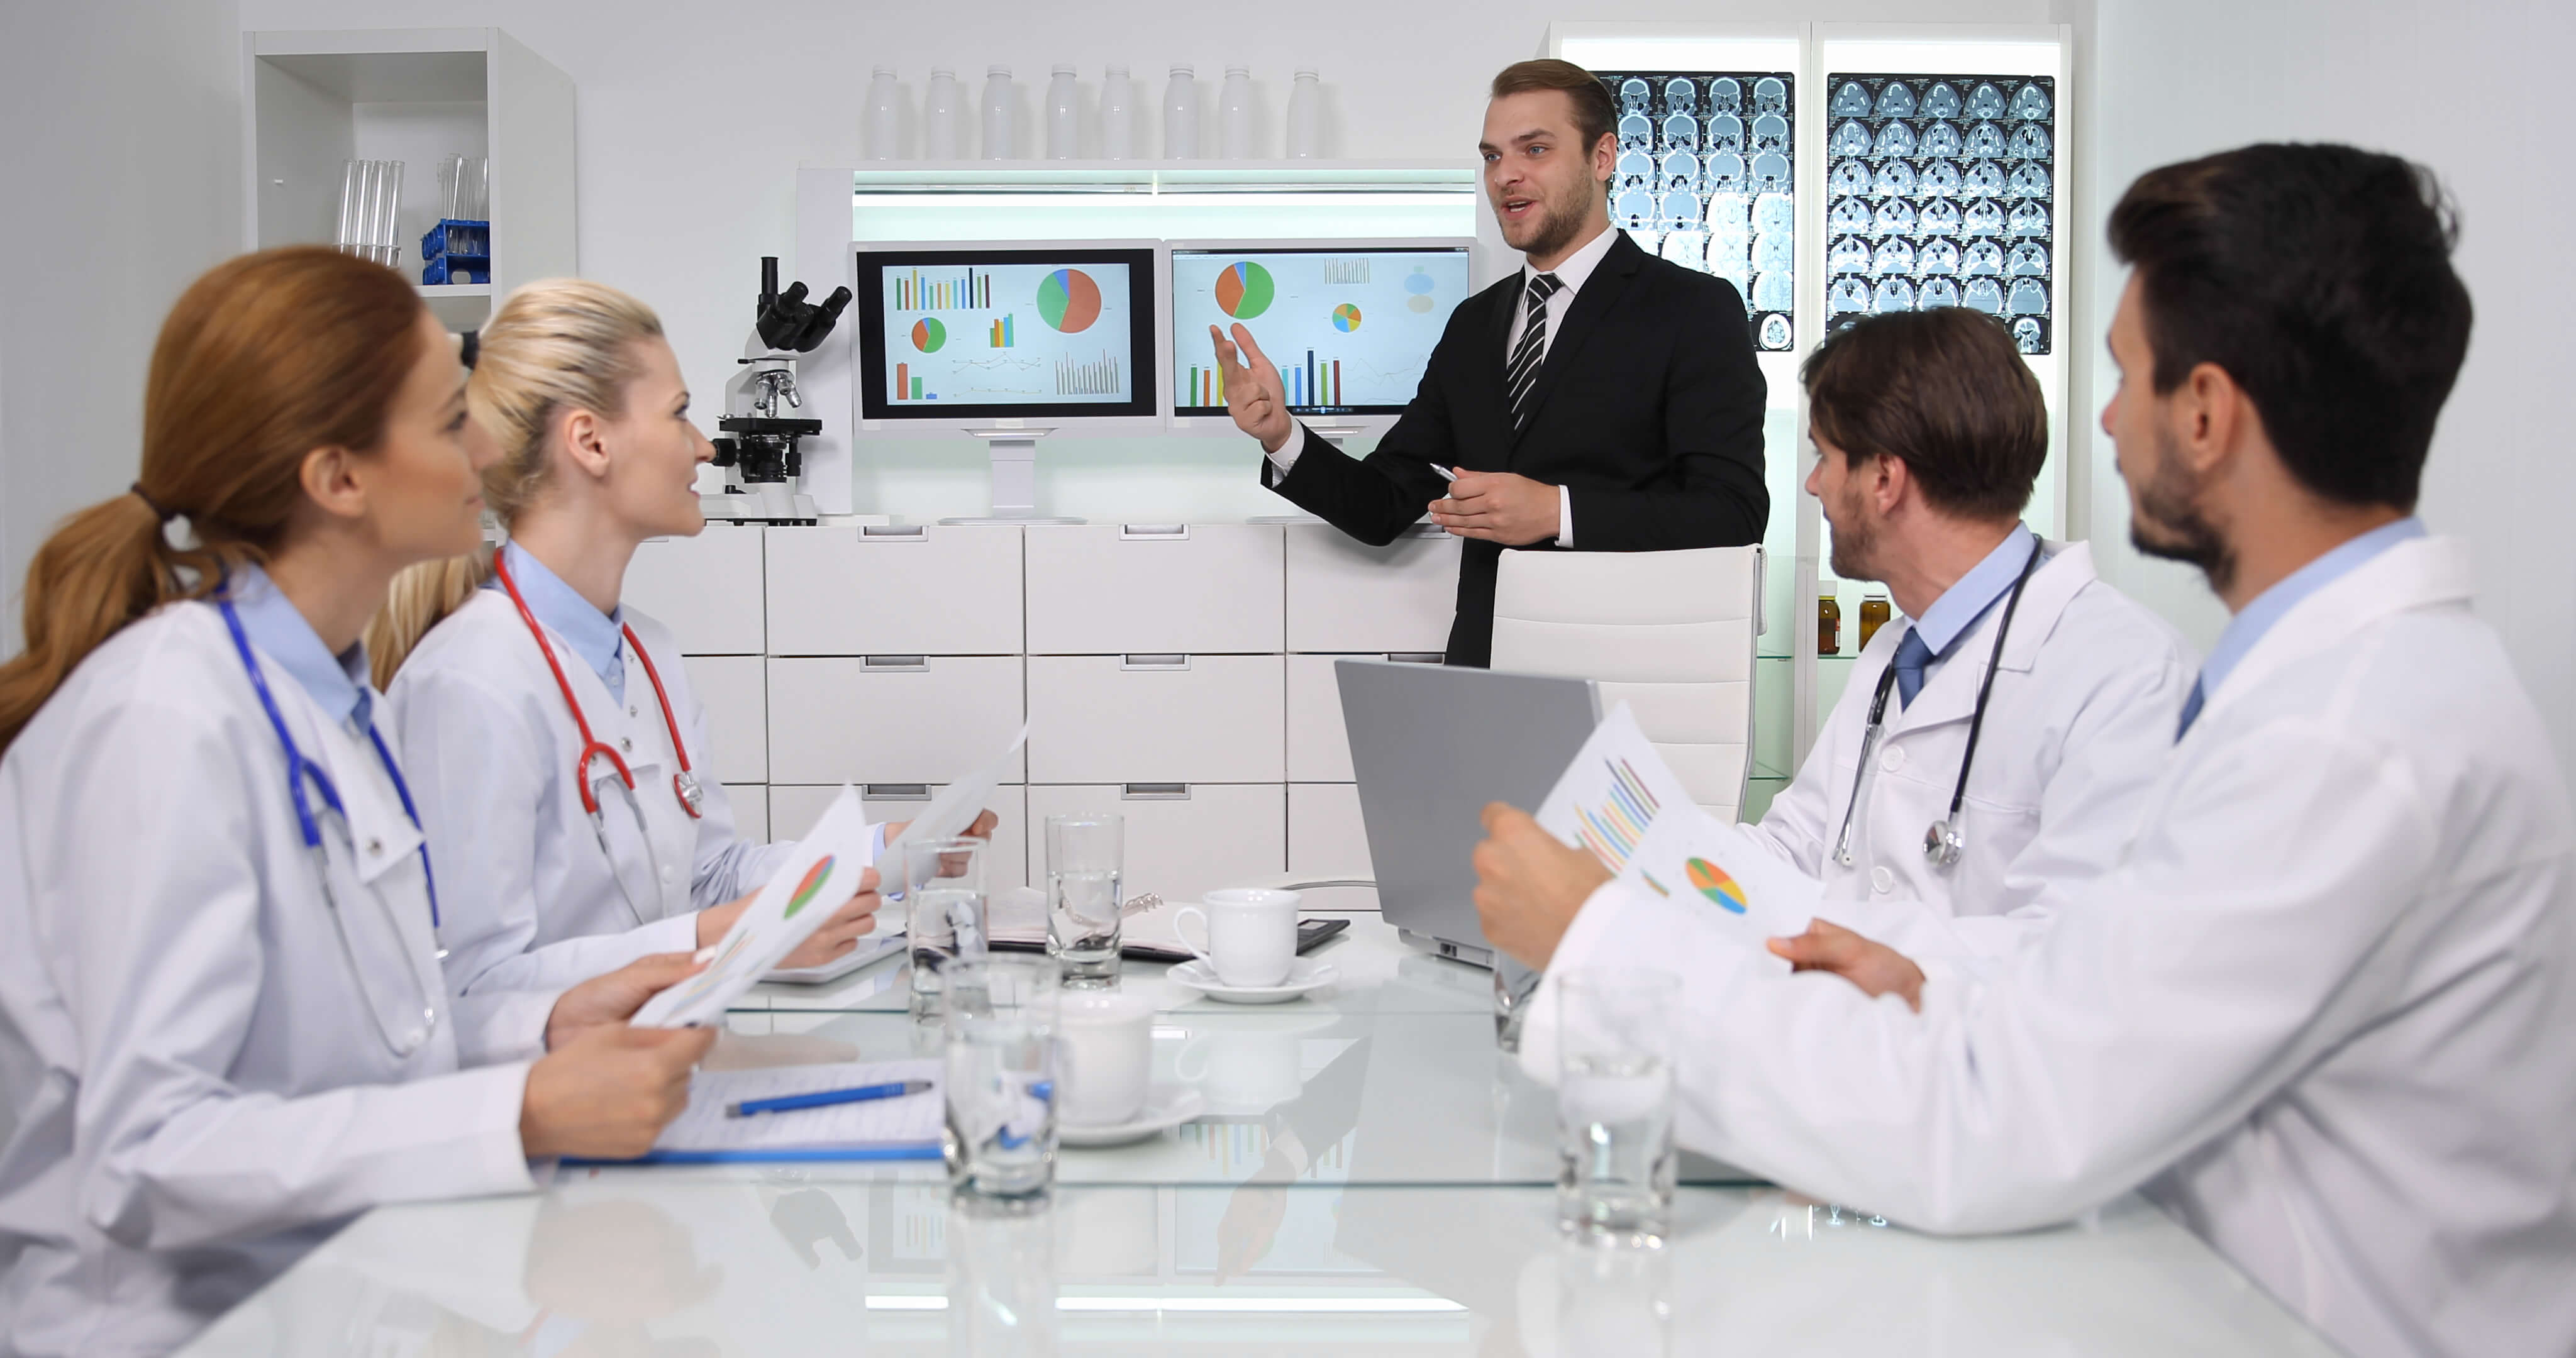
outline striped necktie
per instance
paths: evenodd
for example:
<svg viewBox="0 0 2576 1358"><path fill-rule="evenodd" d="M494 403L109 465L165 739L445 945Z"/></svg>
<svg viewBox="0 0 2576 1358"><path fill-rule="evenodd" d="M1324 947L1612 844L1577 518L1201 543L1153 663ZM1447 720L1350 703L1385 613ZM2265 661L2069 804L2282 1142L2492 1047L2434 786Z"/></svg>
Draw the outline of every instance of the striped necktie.
<svg viewBox="0 0 2576 1358"><path fill-rule="evenodd" d="M1550 297L1564 286L1553 273L1540 273L1532 276L1527 284L1527 320L1507 366L1507 385L1515 430L1519 429L1528 417L1527 403L1543 360L1547 331L1547 308Z"/></svg>

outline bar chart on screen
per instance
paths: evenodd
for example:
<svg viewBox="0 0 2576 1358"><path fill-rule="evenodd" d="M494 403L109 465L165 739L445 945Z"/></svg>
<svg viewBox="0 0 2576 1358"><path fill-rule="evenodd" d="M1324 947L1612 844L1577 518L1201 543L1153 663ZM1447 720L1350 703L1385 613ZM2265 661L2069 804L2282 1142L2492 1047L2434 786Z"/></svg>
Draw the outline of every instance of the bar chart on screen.
<svg viewBox="0 0 2576 1358"><path fill-rule="evenodd" d="M1071 403L1116 405L1134 400L1133 361L1124 349L1134 311L1129 264L1089 262L1078 265L1033 262L939 269L887 264L882 282L886 398L890 404L995 405Z"/></svg>

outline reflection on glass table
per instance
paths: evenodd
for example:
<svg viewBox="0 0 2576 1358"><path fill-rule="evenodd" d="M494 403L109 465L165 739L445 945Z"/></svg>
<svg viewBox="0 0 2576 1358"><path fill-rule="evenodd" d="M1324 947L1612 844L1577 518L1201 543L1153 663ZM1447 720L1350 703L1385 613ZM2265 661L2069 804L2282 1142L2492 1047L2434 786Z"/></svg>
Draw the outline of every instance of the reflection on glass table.
<svg viewBox="0 0 2576 1358"><path fill-rule="evenodd" d="M1241 1352L1560 1356L1807 1352L2325 1354L2332 1350L2174 1223L2132 1198L2066 1228L1949 1242L1871 1223L1868 1217L1770 1190L1683 1190L1665 1250L1601 1250L1561 1238L1548 1189L1063 1187L1043 1212L999 1220L952 1207L943 1187L768 1169L715 1178L577 1177L540 1196L382 1209L359 1221L202 1335L191 1356L398 1353L872 1354Z"/></svg>
<svg viewBox="0 0 2576 1358"><path fill-rule="evenodd" d="M1436 959L1407 947L1374 911L1348 914L1352 927L1303 954L1332 964L1341 975L1338 984L1266 1012L1329 1012L1490 1013L1487 973L1469 965ZM786 1011L869 1012L902 1010L910 991L906 959L899 953L823 985L761 984L734 1002L736 1013ZM1148 998L1160 1011L1249 1013L1257 1009L1218 1002L1167 978L1168 965L1130 959L1124 965L1124 990ZM1308 918L1330 918L1327 912L1308 912Z"/></svg>

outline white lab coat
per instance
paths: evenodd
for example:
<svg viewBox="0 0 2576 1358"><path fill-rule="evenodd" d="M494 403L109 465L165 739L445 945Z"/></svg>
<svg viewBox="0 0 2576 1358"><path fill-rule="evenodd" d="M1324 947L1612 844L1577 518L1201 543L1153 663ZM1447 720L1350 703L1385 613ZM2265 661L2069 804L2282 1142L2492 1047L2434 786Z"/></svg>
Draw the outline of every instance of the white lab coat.
<svg viewBox="0 0 2576 1358"><path fill-rule="evenodd" d="M533 1186L518 1130L524 1084L555 994L506 994L451 1003L439 981L417 835L371 745L327 717L275 658L261 655L266 680L298 744L334 781L349 811L347 828L315 800L348 952L293 812L285 757L213 604L184 602L129 626L85 660L0 760L0 1071L18 1125L0 1163L0 1355L163 1353L274 1276L356 1213L381 1203L526 1190ZM417 1051L400 1058L379 1033L379 1016L399 1035L429 1028Z"/></svg>
<svg viewBox="0 0 2576 1358"><path fill-rule="evenodd" d="M738 840L727 791L712 775L704 709L691 691L678 646L666 627L630 606L622 612L657 668L704 793L702 818L689 818L673 791L678 766L659 705L642 663L629 658L622 704L558 632L546 638L596 737L621 752L636 782L631 796L603 757L588 767L602 811L607 854L580 800L572 770L583 743L564 696L509 596L486 588L430 631L397 673L388 700L410 756L406 765L442 888L453 899L440 932L449 983L459 994L494 988L563 988L650 954L696 950L696 912L731 900L763 884L794 845L756 845Z"/></svg>
<svg viewBox="0 0 2576 1358"><path fill-rule="evenodd" d="M2576 830L2551 746L2493 631L2472 614L2467 550L2455 540L2404 541L2292 607L2221 684L2151 790L2129 853L2026 951L1986 974L1930 962L1919 1016L1892 995L1873 1001L1832 975L1789 975L1698 911L1612 885L1584 905L1553 966L1649 965L1689 976L1678 1040L1679 1139L1807 1192L1937 1232L2009 1230L2062 1219L2140 1186L2278 1297L2355 1353L2568 1353L2576 1350L2576 921ZM1555 987L1542 984L1524 1037L1525 1068L1554 1078Z"/></svg>
<svg viewBox="0 0 2576 1358"><path fill-rule="evenodd" d="M1977 936L1978 924L1956 926L1980 948L1999 951L2053 914L2066 894L2107 870L2125 847L2145 796L2164 764L2197 665L2178 632L2095 575L2088 544L2058 545L2026 584L1995 674L1960 820L1967 843L1962 861L1948 870L1933 867L1922 852L1926 830L1948 814L1978 696L2005 607L2001 600L1962 636L1910 705L1892 695L1865 806L1855 820L1852 867L1833 857L1853 788L1874 691L1907 627L1901 620L1883 626L1862 654L1799 775L1749 833L1751 838L1824 885L1824 917L1893 941L1912 941L1914 915L1977 917L1994 943Z"/></svg>

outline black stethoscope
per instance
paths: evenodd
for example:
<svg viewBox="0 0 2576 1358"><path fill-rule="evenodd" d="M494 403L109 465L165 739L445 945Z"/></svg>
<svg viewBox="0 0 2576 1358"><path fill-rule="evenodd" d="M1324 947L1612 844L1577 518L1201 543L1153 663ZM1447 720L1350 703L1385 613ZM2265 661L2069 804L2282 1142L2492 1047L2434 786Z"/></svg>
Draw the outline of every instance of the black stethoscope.
<svg viewBox="0 0 2576 1358"><path fill-rule="evenodd" d="M605 756L626 791L631 807L637 782L617 750L595 737L578 699L534 614L526 603L508 569L505 546L494 551L494 575L507 592L544 659L575 722L583 744L575 765L576 787L603 854L611 866L610 874L639 924L646 920L617 872L605 835L602 806L586 771L593 760ZM704 792L692 769L667 693L654 662L629 625L621 629L628 648L641 664L654 691L678 767L672 783L677 802L692 820L703 818ZM651 843L649 828L642 824L641 807L634 807L649 855Z"/></svg>
<svg viewBox="0 0 2576 1358"><path fill-rule="evenodd" d="M362 990L370 995L369 1009L383 1043L397 1058L408 1058L420 1049L437 1026L438 1012L415 964L412 977L424 1023L416 1033L397 1035L373 1001L367 971L360 963L334 888L321 825L306 790L307 779L319 790L324 807L348 823L345 805L326 772L300 751L287 726L228 592L221 592L215 600L246 673L283 750L290 774L290 790L303 844L315 861L326 905L345 958ZM380 732L369 722L368 735L416 831L422 828L414 802L402 775ZM434 933L440 926L439 906L425 835L419 848ZM377 894L379 906L393 924L392 908Z"/></svg>
<svg viewBox="0 0 2576 1358"><path fill-rule="evenodd" d="M2034 533L2030 554L2016 579L1999 622L1996 638L1975 702L1965 750L1946 816L1929 826L1923 842L1926 859L1935 869L1950 869L1962 859L1966 841L1959 827L1966 788L2000 657L2023 590L2042 559L2042 544ZM1873 777L1876 753L1885 735L1885 710L1898 673L1890 662L1878 681L1864 734L1852 791L1834 853L1835 862L1847 868L1857 864L1852 845L1857 810Z"/></svg>

